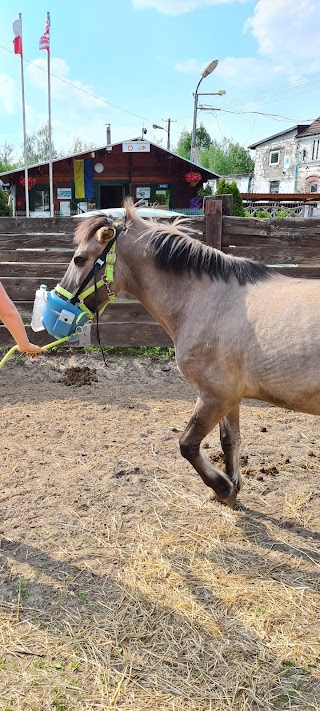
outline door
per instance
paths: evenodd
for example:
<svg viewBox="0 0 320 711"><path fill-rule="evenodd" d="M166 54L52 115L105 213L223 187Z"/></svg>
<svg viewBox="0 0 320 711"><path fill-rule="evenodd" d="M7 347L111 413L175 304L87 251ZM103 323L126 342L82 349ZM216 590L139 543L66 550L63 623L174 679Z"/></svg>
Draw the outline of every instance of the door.
<svg viewBox="0 0 320 711"><path fill-rule="evenodd" d="M124 185L105 185L100 187L100 209L106 208L121 207L123 202L124 196Z"/></svg>

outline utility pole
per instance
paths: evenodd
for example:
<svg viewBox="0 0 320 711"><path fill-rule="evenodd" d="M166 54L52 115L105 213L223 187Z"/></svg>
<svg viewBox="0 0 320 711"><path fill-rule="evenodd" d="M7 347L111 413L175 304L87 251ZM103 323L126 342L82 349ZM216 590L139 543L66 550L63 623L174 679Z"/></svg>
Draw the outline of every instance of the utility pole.
<svg viewBox="0 0 320 711"><path fill-rule="evenodd" d="M153 124L153 128L163 130L167 132L167 150L170 150L170 139L171 123L176 121L170 118L166 118L168 119L163 119L162 121L167 124L167 128L165 128L156 124Z"/></svg>

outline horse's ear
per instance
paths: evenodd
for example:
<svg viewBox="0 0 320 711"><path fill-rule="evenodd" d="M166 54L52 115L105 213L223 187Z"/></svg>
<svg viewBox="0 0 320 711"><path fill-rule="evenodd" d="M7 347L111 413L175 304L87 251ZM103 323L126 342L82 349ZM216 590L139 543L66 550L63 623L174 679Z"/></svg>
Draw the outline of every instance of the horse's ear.
<svg viewBox="0 0 320 711"><path fill-rule="evenodd" d="M97 229L96 235L95 235L98 242L102 243L106 243L112 239L115 236L116 232L115 228L111 227L103 227L98 230Z"/></svg>

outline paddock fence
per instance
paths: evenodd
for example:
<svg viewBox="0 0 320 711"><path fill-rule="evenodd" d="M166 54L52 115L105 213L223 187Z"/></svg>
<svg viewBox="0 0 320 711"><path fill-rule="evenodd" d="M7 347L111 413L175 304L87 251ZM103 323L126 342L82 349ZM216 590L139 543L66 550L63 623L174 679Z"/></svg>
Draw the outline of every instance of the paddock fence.
<svg viewBox="0 0 320 711"><path fill-rule="evenodd" d="M190 225L194 232L194 237L228 254L257 260L272 266L278 271L286 275L296 277L320 278L320 218L294 218L274 219L230 217L232 196L227 196L205 198L205 216L190 216ZM0 280L21 314L31 340L41 345L53 340L44 331L34 335L30 325L34 295L41 282L51 290L61 278L73 253L73 235L76 224L75 218L0 218ZM108 306L101 320L100 327L102 345L125 346L172 346L172 340L140 303L126 294ZM97 346L96 328L94 323L79 340L79 345ZM14 342L6 328L0 325L0 346L10 347Z"/></svg>

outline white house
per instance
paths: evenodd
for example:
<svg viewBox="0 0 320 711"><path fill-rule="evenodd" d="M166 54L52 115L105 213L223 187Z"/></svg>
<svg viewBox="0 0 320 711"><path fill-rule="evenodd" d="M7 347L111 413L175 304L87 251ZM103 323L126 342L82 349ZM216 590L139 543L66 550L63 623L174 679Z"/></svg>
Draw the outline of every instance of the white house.
<svg viewBox="0 0 320 711"><path fill-rule="evenodd" d="M295 187L295 192L306 193L320 193L320 116L313 123L298 134L297 139L298 166Z"/></svg>
<svg viewBox="0 0 320 711"><path fill-rule="evenodd" d="M255 150L255 164L253 177L251 187L251 191L255 193L292 193L297 192L299 163L300 158L298 148L299 137L306 130L311 128L311 126L305 125L296 125L286 130L268 137L248 147L252 150Z"/></svg>

